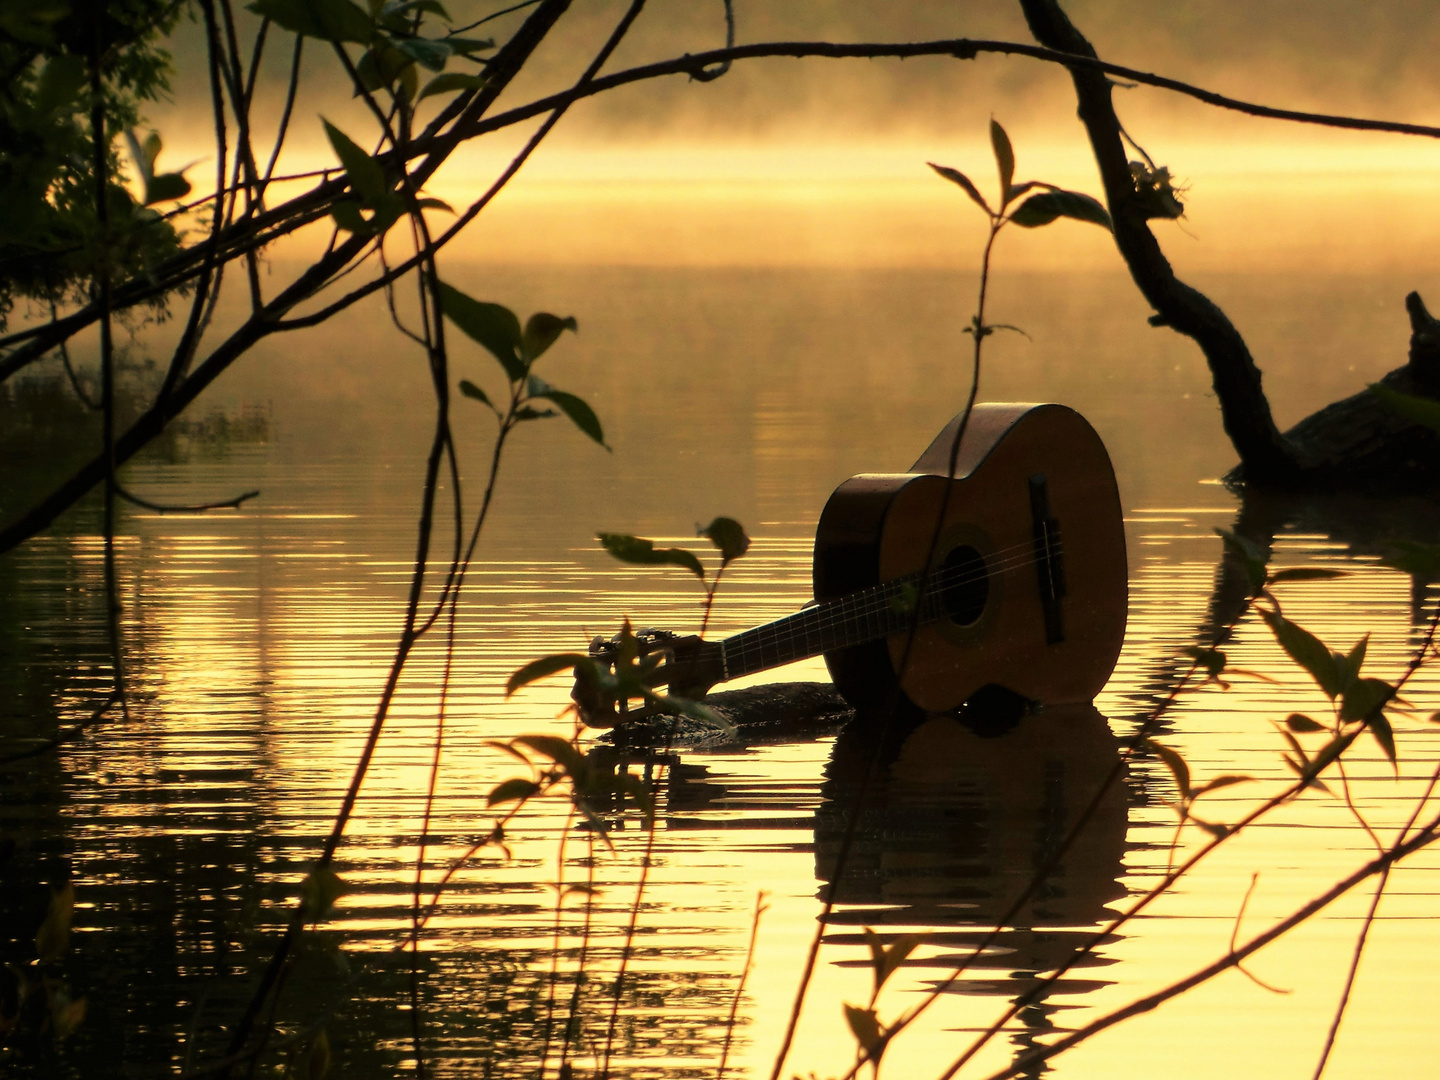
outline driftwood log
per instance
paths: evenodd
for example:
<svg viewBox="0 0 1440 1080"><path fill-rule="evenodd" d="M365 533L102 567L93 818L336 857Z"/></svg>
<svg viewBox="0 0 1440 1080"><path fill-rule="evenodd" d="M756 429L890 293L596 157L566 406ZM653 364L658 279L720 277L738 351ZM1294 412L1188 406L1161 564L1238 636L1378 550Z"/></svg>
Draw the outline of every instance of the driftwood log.
<svg viewBox="0 0 1440 1080"><path fill-rule="evenodd" d="M1360 485L1391 490L1431 489L1440 481L1440 434L1403 417L1367 390L1327 406L1300 421L1284 435L1317 478L1335 486L1352 487ZM1410 292L1405 301L1412 328L1408 363L1383 376L1379 384L1405 394L1440 399L1440 322L1430 314L1418 292ZM1225 478L1233 486L1246 480L1243 463Z"/></svg>

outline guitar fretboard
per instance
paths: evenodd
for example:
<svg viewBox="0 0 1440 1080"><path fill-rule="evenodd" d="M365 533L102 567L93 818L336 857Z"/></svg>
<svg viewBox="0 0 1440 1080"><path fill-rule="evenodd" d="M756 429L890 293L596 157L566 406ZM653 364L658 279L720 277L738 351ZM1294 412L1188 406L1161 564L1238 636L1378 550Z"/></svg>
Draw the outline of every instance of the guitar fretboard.
<svg viewBox="0 0 1440 1080"><path fill-rule="evenodd" d="M906 630L911 623L920 575L916 572L835 600L810 606L790 616L737 634L720 642L721 663L727 680L808 658L830 650L853 646ZM920 619L922 625L939 620L944 613L941 597L931 578Z"/></svg>

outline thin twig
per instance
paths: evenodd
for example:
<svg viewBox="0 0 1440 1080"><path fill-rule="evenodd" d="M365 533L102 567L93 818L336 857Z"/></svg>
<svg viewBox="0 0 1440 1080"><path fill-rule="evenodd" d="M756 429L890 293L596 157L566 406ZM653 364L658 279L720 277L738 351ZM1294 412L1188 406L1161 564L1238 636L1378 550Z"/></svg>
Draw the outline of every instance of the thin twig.
<svg viewBox="0 0 1440 1080"><path fill-rule="evenodd" d="M1312 1080L1320 1080L1326 1066L1349 1002L1361 959L1383 894L1386 888L1392 864L1387 864L1381 872L1355 944L1339 1000L1326 1036ZM1233 953L1234 945L1232 940L1231 948Z"/></svg>
<svg viewBox="0 0 1440 1080"><path fill-rule="evenodd" d="M1008 1067L992 1074L987 1080L1006 1080L1010 1077L1034 1074L1034 1070L1043 1063L1101 1032L1125 1020L1152 1010L1167 1001L1191 990L1242 961L1323 910L1358 884L1440 839L1440 816L1436 816L1411 838L1394 846L1364 865L1240 948L1229 952L1217 960L1187 977L1096 1019L1054 1043L1023 1054Z"/></svg>
<svg viewBox="0 0 1440 1080"><path fill-rule="evenodd" d="M102 429L102 452L104 469L103 524L104 552L103 575L114 693L118 697L123 717L129 718L121 628L121 603L118 589L115 544L115 499L117 490L115 440L115 386L111 307L110 247L114 240L110 230L109 208L108 141L105 132L105 106L101 73L102 43L102 23L97 20L94 26L90 67L92 161L95 184L94 193L100 248L96 277L99 296Z"/></svg>
<svg viewBox="0 0 1440 1080"><path fill-rule="evenodd" d="M575 821L576 809L572 801L559 841L557 857L557 872L554 884L556 892L552 937L550 976L546 1004L545 1035L539 1059L539 1079L544 1080L552 1040L556 987L559 975L559 964L563 925L563 906L566 893L564 886L566 844Z"/></svg>
<svg viewBox="0 0 1440 1080"><path fill-rule="evenodd" d="M1229 946L1231 952L1235 951L1241 925L1250 900L1258 884L1259 872L1252 874L1251 882L1245 893L1231 931ZM1288 995L1292 990L1273 986L1260 978L1243 965L1237 962L1237 969L1259 987L1275 994Z"/></svg>
<svg viewBox="0 0 1440 1080"><path fill-rule="evenodd" d="M596 1080L608 1080L614 1038L616 1033L624 980L631 955L643 898L652 864L657 827L656 800L660 767L656 770L648 805L644 808L647 827L647 837L634 898L630 910L626 933L622 947L620 961L613 986L613 994L602 1062Z"/></svg>
<svg viewBox="0 0 1440 1080"><path fill-rule="evenodd" d="M594 828L586 830L587 850L587 882L585 896L583 925L574 984L561 1047L559 1066L559 1077L564 1077L572 1040L578 1038L581 1019L581 995L586 979L586 966L591 935L592 918L595 892L595 871Z"/></svg>
<svg viewBox="0 0 1440 1080"><path fill-rule="evenodd" d="M757 894L748 946L745 961L738 980L727 1019L724 1038L715 1080L723 1080L735 1027L738 1010L743 994L745 985L752 967L762 914L768 909L764 903L767 893L761 889Z"/></svg>

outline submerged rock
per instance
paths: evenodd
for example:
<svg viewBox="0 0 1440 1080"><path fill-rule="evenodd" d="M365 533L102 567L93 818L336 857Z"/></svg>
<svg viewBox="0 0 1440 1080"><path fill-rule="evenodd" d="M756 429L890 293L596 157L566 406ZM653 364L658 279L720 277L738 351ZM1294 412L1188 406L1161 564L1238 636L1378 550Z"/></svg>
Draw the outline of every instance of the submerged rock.
<svg viewBox="0 0 1440 1080"><path fill-rule="evenodd" d="M830 682L782 682L708 694L702 702L731 727L727 729L685 716L653 714L630 721L603 736L601 740L615 746L692 748L783 741L818 737L838 730L853 717L854 711Z"/></svg>

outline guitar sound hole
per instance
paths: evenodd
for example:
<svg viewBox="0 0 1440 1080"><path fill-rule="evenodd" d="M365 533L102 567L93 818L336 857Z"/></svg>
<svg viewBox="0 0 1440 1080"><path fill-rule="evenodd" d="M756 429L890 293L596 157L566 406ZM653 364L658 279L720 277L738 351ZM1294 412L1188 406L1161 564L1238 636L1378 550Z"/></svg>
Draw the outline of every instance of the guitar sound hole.
<svg viewBox="0 0 1440 1080"><path fill-rule="evenodd" d="M984 558L974 547L962 545L953 549L946 557L941 569L941 598L947 616L958 625L969 626L978 621L985 609L990 590L988 571Z"/></svg>

